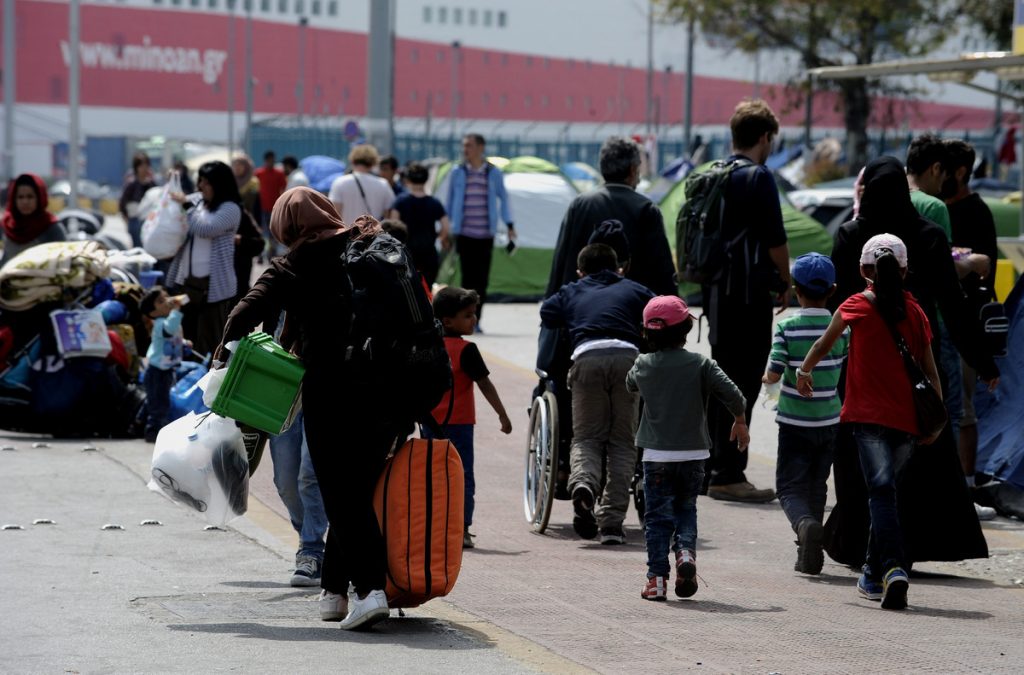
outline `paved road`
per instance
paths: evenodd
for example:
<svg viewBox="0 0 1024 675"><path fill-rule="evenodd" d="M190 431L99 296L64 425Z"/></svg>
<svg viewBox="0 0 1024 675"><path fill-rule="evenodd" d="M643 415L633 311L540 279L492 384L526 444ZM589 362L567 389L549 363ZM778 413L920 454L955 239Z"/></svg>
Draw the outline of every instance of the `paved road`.
<svg viewBox="0 0 1024 675"><path fill-rule="evenodd" d="M641 533L630 515L627 546L611 548L573 538L569 503L556 502L551 529L543 537L530 532L521 515L521 481L526 407L531 392L536 305L488 306L480 343L516 429L504 437L484 400L479 400L477 549L467 552L460 581L451 595L380 626L374 633L351 635L318 621L313 593L287 587L295 540L272 485L269 457L253 479L249 513L224 531L204 531L201 518L144 489L151 447L137 441L99 442L99 452L81 452L82 442L45 441L52 447L32 448L35 439L12 435L1 441L17 449L0 452L0 523L20 523L25 529L0 532L0 672L206 672L226 670L277 672L675 672L1020 672L1024 657L1024 523L1000 519L984 526L994 557L964 564L923 564L912 582L909 611L889 614L855 596L852 571L829 562L820 578L794 574L792 534L777 504L746 506L699 499L701 588L693 600L654 604L638 598L645 571ZM770 413L755 412L750 475L757 485L772 483L775 440ZM144 518L160 519L163 527L140 527ZM124 524L125 531L102 531L101 524ZM31 525L35 518L52 518L56 525Z"/></svg>

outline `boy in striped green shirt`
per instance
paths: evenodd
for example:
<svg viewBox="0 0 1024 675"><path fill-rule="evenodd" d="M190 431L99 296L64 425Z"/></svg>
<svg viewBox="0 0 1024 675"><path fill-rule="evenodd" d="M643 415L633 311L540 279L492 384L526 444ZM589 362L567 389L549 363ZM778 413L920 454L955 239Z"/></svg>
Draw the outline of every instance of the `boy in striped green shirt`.
<svg viewBox="0 0 1024 675"><path fill-rule="evenodd" d="M815 385L814 398L802 398L796 387L798 369L813 344L826 331L832 315L824 305L835 289L835 269L829 257L816 253L809 253L798 257L791 271L801 309L777 324L768 366L762 381L767 384L782 382L777 411L779 434L776 480L779 501L797 536L798 555L794 570L809 574L820 574L824 560L822 548L824 510L827 494L827 482L832 462L841 406L837 388L843 362L848 353L849 330L838 339L830 353L813 369Z"/></svg>

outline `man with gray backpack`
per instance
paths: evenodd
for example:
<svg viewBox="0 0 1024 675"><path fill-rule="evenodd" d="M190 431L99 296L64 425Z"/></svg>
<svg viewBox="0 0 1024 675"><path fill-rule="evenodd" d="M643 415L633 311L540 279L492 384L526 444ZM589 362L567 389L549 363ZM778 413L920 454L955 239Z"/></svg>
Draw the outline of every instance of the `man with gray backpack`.
<svg viewBox="0 0 1024 675"><path fill-rule="evenodd" d="M713 359L739 388L747 401L746 417L749 421L761 386L761 376L770 351L772 339L772 309L776 296L784 309L788 304L790 284L789 251L782 217L778 189L771 171L764 166L780 124L771 109L762 100L745 100L738 104L730 122L734 155L686 178L686 202L677 221L678 268L685 281L701 284L704 316L708 316ZM708 495L721 500L764 503L776 498L773 489L758 489L744 476L748 457L729 436L734 416L713 399L708 407L708 422L712 441Z"/></svg>

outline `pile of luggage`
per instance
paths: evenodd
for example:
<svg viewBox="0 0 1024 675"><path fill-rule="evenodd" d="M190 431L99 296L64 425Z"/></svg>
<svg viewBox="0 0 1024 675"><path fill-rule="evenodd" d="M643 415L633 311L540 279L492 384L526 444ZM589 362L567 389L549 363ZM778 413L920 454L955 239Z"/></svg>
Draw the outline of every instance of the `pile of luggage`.
<svg viewBox="0 0 1024 675"><path fill-rule="evenodd" d="M139 437L146 396L136 382L150 337L138 305L145 291L124 268L146 266L156 261L140 252L135 257L109 253L97 241L77 241L47 243L27 250L0 268L0 429L66 436Z"/></svg>

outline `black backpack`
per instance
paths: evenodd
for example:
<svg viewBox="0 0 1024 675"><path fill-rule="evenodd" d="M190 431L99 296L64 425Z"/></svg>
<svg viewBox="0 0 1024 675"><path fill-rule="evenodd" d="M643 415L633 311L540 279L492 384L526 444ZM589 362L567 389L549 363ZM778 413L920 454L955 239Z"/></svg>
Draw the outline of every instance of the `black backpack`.
<svg viewBox="0 0 1024 675"><path fill-rule="evenodd" d="M685 179L684 188L686 200L679 214L676 225L676 246L679 270L684 280L695 283L704 284L717 282L727 265L729 249L745 236L746 228L733 241L727 242L722 238L721 229L725 205L725 195L732 172L738 169L753 166L750 161L738 159L730 161L716 161L706 170L692 173ZM749 171L751 179L755 171Z"/></svg>
<svg viewBox="0 0 1024 675"><path fill-rule="evenodd" d="M403 422L421 420L430 413L453 384L451 365L444 343L442 324L434 318L432 307L419 275L404 245L387 233L382 233L370 238L353 240L348 245L344 256L352 288L352 320L345 358L350 373L358 383L377 393L386 394L388 408Z"/></svg>

